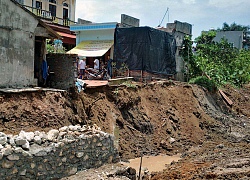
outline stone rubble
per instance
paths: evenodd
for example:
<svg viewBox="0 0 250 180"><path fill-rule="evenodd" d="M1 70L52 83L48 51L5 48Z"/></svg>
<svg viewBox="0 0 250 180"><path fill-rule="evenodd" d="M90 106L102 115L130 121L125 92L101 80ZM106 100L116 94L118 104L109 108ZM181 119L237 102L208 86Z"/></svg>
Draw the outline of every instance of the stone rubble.
<svg viewBox="0 0 250 180"><path fill-rule="evenodd" d="M60 178L75 174L79 171L86 169L99 167L104 164L109 163L117 162L118 158L118 152L114 145L114 137L108 133L102 132L100 128L96 125L90 126L71 125L63 127L58 130L54 129L50 130L48 133L36 131L34 132L28 132L22 131L17 135L7 135L1 132L0 133L0 164L1 168L0 175L2 179L16 179L20 178L25 179L47 179Z"/></svg>

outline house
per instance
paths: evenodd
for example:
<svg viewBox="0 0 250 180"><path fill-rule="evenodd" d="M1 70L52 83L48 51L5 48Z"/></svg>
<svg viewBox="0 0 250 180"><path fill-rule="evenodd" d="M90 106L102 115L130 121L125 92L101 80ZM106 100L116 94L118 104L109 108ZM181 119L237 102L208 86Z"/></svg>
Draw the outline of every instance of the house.
<svg viewBox="0 0 250 180"><path fill-rule="evenodd" d="M56 39L62 38L58 34L49 27L42 21L38 19L35 15L26 9L17 2L13 0L0 0L0 58L0 87L4 88L9 87L13 87L36 86L42 81L41 70L42 61L46 55L45 47L46 43L46 38L51 38L49 39L58 38Z"/></svg>
<svg viewBox="0 0 250 180"><path fill-rule="evenodd" d="M87 64L91 67L93 67L93 62L95 58L98 58L103 60L107 59L108 54L112 57L113 57L114 34L115 28L116 28L118 23L116 22L110 22L106 23L93 23L81 24L71 25L70 28L71 31L75 31L77 35L76 42L77 46L66 53L69 54L77 54L80 56L86 56L87 58Z"/></svg>
<svg viewBox="0 0 250 180"><path fill-rule="evenodd" d="M76 32L76 42L77 46L66 53L71 54L76 54L80 56L86 56L87 58L87 64L91 67L93 67L93 62L95 58L102 59L102 61L106 61L109 55L112 59L113 58L114 46L114 37L115 29L118 27L138 27L139 25L139 19L129 16L125 14L121 14L121 23L115 22L93 23L93 22L80 19L78 19L78 23L70 26L70 30Z"/></svg>
<svg viewBox="0 0 250 180"><path fill-rule="evenodd" d="M76 45L75 41L76 37L75 33L71 31L70 30L69 26L76 23L75 20L75 12L76 0L15 0L17 1L21 4L27 9L34 14L39 18L52 29L58 33L62 38L63 46L68 50L72 49Z"/></svg>
<svg viewBox="0 0 250 180"><path fill-rule="evenodd" d="M243 48L243 31L218 31L216 32L216 36L213 40L213 41L218 42L220 42L222 38L224 38L228 40L228 43L232 44L233 47L235 47L240 50L241 49Z"/></svg>

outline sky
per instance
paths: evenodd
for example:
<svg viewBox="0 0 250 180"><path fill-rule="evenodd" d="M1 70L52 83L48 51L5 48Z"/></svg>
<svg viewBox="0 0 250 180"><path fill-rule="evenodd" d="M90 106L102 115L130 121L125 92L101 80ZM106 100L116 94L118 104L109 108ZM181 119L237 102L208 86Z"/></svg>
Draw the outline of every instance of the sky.
<svg viewBox="0 0 250 180"><path fill-rule="evenodd" d="M121 22L121 14L125 14L140 19L140 26L144 26L157 27L162 20L161 26L166 27L167 22L172 23L176 20L183 22L186 22L192 25L192 29L193 39L200 35L203 30L222 28L223 23L225 22L230 25L230 24L234 23L246 26L250 25L250 0L111 0L76 0L76 16L75 14L76 21L79 18L97 23L110 22ZM167 14L163 19L165 13Z"/></svg>

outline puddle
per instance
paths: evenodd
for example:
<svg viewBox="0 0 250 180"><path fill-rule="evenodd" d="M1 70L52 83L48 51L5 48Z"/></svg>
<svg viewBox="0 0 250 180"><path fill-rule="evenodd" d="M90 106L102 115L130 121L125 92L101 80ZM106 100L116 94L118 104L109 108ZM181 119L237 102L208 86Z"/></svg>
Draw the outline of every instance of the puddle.
<svg viewBox="0 0 250 180"><path fill-rule="evenodd" d="M169 156L165 155L151 156L143 156L142 161L142 169L145 168L146 168L150 171L148 172L154 172L161 171L166 168L165 167L166 164L170 164L173 161L177 162L180 158L181 154L176 154L178 155ZM137 172L139 172L140 162L141 158L135 158L137 159L133 159L129 160L129 163L127 163L123 162L124 165L129 166L135 169L136 169Z"/></svg>

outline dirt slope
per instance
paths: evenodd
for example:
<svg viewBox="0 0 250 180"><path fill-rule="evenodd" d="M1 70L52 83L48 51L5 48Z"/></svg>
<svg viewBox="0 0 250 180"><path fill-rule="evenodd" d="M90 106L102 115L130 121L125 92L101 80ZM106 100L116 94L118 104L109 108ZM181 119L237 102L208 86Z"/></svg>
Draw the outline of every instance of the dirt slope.
<svg viewBox="0 0 250 180"><path fill-rule="evenodd" d="M53 92L39 92L12 94L5 94L1 96L1 102L0 106L1 112L0 130L7 133L19 133L20 130L30 131L41 130L46 131L52 128L58 128L65 125L74 124L97 124L104 131L115 134L120 153L122 159L137 157L142 153L147 154L157 154L160 152L171 154L182 151L195 144L199 144L203 141L205 131L198 126L201 122L213 121L202 109L193 94L194 88L186 84L167 82L163 82L151 83L146 85L142 84L137 84L128 86L112 87L108 87L101 89L89 89L86 93L82 92L79 94L73 91L69 93Z"/></svg>
<svg viewBox="0 0 250 180"><path fill-rule="evenodd" d="M244 166L244 171L234 172L232 176L242 174L242 177L249 175L250 158L249 155L249 134L250 104L249 100L250 86L247 86L243 89L234 89L228 86L224 87L225 93L232 99L234 103L231 109L224 103L219 94L210 94L205 90L194 85L189 85L184 83L169 81L160 81L147 84L134 83L115 87L105 87L98 89L89 89L85 92L77 93L73 88L69 93L53 92L31 92L15 94L0 94L0 131L7 133L18 134L20 130L31 131L47 131L52 128L59 128L65 125L74 124L97 124L104 131L115 135L116 144L119 150L121 159L123 160L140 156L141 153L149 155L156 155L160 153L171 155L181 151L183 159L179 162L165 168L169 169L161 174L155 174L153 179L193 179L228 176L233 170L227 170L232 167L226 164L235 164L234 161L241 162L239 167ZM224 168L225 172L219 170Z"/></svg>
<svg viewBox="0 0 250 180"><path fill-rule="evenodd" d="M235 89L229 86L223 88L224 91L233 102L232 108L230 108L220 103L221 101L216 100L219 96L212 94L206 94L206 96L200 96L200 93L204 93L200 89L194 93L204 110L212 118L216 120L211 123L200 123L200 127L206 129L207 131L204 142L198 146L190 148L189 150L183 153L181 161L167 166L164 172L154 174L151 179L155 180L168 179L250 179L250 135L249 137L250 129L250 103L249 99L250 91L250 86L247 85L241 89ZM199 96L196 96L198 92ZM211 100L210 97L214 97Z"/></svg>
<svg viewBox="0 0 250 180"><path fill-rule="evenodd" d="M0 94L0 131L7 133L14 134L18 134L22 130L27 131L33 131L38 130L43 131L47 131L53 128L57 128L74 123L82 121L81 119L74 111L73 105L68 99L66 93L56 92L45 92L34 92L16 93L12 93Z"/></svg>

